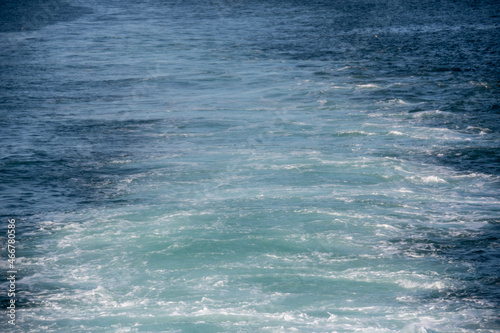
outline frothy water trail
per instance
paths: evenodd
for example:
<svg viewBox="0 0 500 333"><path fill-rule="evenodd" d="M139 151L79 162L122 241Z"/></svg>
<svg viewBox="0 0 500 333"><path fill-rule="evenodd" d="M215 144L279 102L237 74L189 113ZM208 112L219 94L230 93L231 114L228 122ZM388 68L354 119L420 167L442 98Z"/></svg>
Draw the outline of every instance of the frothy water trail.
<svg viewBox="0 0 500 333"><path fill-rule="evenodd" d="M366 0L343 5L322 1L305 4L296 2L156 1L86 3L83 14L36 25L31 31L3 31L7 47L0 54L7 70L2 72L1 139L2 218L17 218L18 324L11 331L50 332L66 331L181 332L488 332L498 330L498 237L499 181L498 74L489 64L498 54L495 3L457 5L446 1L439 8L426 1L408 16L410 4L389 1L379 8ZM483 43L478 51L466 41L474 39ZM483 20L481 24L470 21L470 10ZM0 264L4 272L8 270L5 254ZM388 15L387 7L399 14Z"/></svg>

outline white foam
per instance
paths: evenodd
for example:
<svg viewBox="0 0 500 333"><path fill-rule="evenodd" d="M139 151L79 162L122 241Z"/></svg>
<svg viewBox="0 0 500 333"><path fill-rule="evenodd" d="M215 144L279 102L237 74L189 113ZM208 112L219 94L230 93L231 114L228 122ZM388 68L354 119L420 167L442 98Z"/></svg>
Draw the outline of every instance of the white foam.
<svg viewBox="0 0 500 333"><path fill-rule="evenodd" d="M434 175L429 175L431 176L416 176L408 177L413 181L427 183L447 183L447 181L439 177Z"/></svg>
<svg viewBox="0 0 500 333"><path fill-rule="evenodd" d="M409 104L409 103L403 100L398 98L394 98L386 101L380 101L379 103L386 104L395 105L393 104L400 105L405 105Z"/></svg>
<svg viewBox="0 0 500 333"><path fill-rule="evenodd" d="M363 84L361 85L356 85L357 88L362 89L380 89L381 87L375 84Z"/></svg>
<svg viewBox="0 0 500 333"><path fill-rule="evenodd" d="M407 289L425 289L438 290L442 290L446 288L446 286L443 281L427 282L420 282L409 280L404 279L402 280L396 280L397 284Z"/></svg>

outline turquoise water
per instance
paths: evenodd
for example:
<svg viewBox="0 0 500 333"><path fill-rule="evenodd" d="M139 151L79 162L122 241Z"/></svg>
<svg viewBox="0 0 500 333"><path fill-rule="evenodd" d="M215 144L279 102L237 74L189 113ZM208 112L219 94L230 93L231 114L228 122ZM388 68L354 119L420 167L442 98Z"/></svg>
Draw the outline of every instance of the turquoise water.
<svg viewBox="0 0 500 333"><path fill-rule="evenodd" d="M0 327L17 332L499 332L499 141L499 7L496 2L410 1L354 1L347 3L328 1L107 1L23 2L2 7L0 104L2 245L7 242L7 219L16 218L17 318L15 327L2 318ZM2 273L8 270L6 246L2 246ZM9 301L4 292L1 301L5 310Z"/></svg>

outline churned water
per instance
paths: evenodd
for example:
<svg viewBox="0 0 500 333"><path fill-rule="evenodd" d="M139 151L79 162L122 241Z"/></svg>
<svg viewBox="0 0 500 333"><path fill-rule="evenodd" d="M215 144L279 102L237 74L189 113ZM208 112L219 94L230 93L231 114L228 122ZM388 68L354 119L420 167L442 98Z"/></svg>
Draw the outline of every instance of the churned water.
<svg viewBox="0 0 500 333"><path fill-rule="evenodd" d="M34 332L499 332L500 122L499 92L500 6L497 1L407 0L266 0L37 1L1 2L0 92L1 160L2 314L0 320L3 331ZM16 219L16 296L8 296L7 220ZM15 322L9 322L8 304L15 299Z"/></svg>

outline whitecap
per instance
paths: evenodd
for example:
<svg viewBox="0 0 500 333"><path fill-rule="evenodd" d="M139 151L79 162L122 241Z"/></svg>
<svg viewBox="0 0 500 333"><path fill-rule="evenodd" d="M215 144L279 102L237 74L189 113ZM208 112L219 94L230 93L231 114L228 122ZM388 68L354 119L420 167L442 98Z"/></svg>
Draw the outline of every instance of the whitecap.
<svg viewBox="0 0 500 333"><path fill-rule="evenodd" d="M380 89L381 87L375 84L362 84L360 85L356 85L356 88L363 89Z"/></svg>
<svg viewBox="0 0 500 333"><path fill-rule="evenodd" d="M439 177L432 175L433 176L418 177L416 177L420 179L419 180L425 183L447 183L446 180L443 179ZM414 177L411 178L415 179Z"/></svg>

